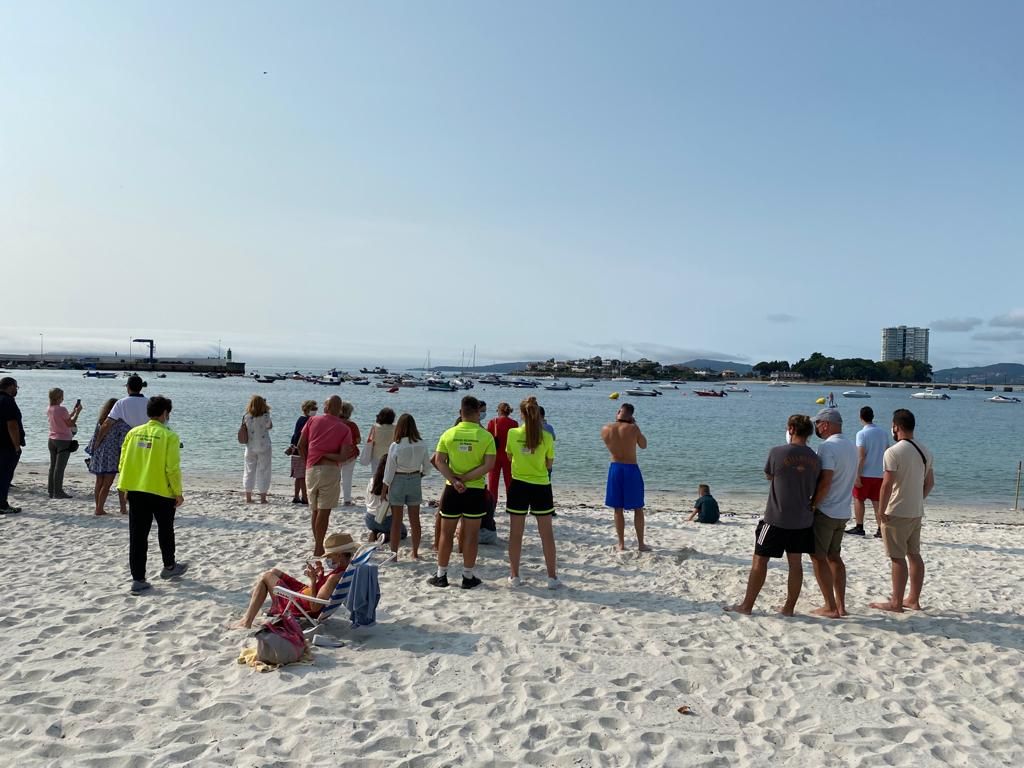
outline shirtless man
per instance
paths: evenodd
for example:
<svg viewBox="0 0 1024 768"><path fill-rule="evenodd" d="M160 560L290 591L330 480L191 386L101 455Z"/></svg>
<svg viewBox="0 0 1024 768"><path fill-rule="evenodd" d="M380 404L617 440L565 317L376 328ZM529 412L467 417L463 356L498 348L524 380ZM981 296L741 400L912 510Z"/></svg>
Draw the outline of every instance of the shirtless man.
<svg viewBox="0 0 1024 768"><path fill-rule="evenodd" d="M601 435L611 457L607 480L605 505L614 509L618 551L625 551L624 532L624 509L634 509L634 522L639 552L651 551L651 547L644 543L645 520L644 515L644 483L637 461L636 448L646 449L648 442L633 418L634 406L625 402L618 411L615 422L604 425Z"/></svg>

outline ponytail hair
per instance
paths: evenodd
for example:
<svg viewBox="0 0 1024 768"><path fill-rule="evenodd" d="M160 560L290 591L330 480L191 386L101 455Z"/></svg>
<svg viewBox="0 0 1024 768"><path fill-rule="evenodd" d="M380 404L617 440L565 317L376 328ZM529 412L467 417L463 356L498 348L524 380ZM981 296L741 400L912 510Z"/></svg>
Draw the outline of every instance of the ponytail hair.
<svg viewBox="0 0 1024 768"><path fill-rule="evenodd" d="M531 396L520 402L520 410L526 434L525 445L531 450L535 450L541 445L543 438L543 419L536 397Z"/></svg>

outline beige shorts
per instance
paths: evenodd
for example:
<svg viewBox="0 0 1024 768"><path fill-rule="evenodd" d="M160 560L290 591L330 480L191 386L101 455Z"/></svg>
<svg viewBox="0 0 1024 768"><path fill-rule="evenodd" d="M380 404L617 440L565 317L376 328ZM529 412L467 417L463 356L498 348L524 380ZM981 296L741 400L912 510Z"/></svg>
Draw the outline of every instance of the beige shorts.
<svg viewBox="0 0 1024 768"><path fill-rule="evenodd" d="M309 506L313 509L331 510L337 506L341 491L341 466L334 464L320 464L306 469L306 481Z"/></svg>
<svg viewBox="0 0 1024 768"><path fill-rule="evenodd" d="M920 537L922 522L922 517L890 517L888 523L883 523L881 528L883 540L889 557L893 559L902 559L908 555L920 555Z"/></svg>
<svg viewBox="0 0 1024 768"><path fill-rule="evenodd" d="M823 556L840 553L846 525L850 521L846 519L834 519L820 512L815 512L813 520L813 531L815 546L814 555Z"/></svg>

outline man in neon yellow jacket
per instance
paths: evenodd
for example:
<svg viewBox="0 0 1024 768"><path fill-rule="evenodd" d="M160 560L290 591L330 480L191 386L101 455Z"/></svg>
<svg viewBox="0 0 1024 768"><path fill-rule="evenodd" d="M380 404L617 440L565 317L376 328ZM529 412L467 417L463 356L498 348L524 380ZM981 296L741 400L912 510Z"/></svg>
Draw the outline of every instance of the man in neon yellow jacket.
<svg viewBox="0 0 1024 768"><path fill-rule="evenodd" d="M176 508L183 504L180 464L180 443L178 435L166 426L172 409L171 399L161 396L149 398L147 406L148 423L129 430L122 445L119 467L120 478L118 490L127 493L129 512L129 564L133 581L130 593L136 595L152 587L146 580L148 540L154 517L158 526L158 540L164 565L160 578L167 579L183 575L189 564L175 561L174 517Z"/></svg>

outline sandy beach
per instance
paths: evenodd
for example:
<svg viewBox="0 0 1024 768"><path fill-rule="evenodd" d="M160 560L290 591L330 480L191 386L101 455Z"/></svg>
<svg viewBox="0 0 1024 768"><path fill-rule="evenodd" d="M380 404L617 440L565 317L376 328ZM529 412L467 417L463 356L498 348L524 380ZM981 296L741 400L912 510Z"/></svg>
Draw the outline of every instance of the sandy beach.
<svg viewBox="0 0 1024 768"><path fill-rule="evenodd" d="M869 610L866 603L888 594L888 564L879 540L846 537L851 617L835 622L806 615L821 599L808 562L797 617L785 620L772 612L784 595L785 569L774 563L753 617L726 614L721 606L742 596L759 504L722 505L727 515L718 527L685 523L685 505L659 496L647 516L652 554L614 554L610 514L600 506L600 492L556 491L559 563L566 590L546 591L536 528L527 526L522 590L507 590L504 548L482 547L478 571L486 584L472 591L428 587L434 559L382 568L378 626L352 631L341 618L328 631L344 648L313 648L314 662L261 674L235 662L249 635L224 626L240 615L257 573L276 565L297 574L309 543L308 516L279 483L269 505L243 505L236 478L186 480L187 505L177 515L178 553L192 567L180 582L153 580L154 590L138 598L128 595L127 520L117 514L98 519L91 514L91 477L73 466L66 483L76 500L47 501L44 467L19 470L13 497L26 511L0 519L4 605L0 615L0 640L8 655L0 676L0 752L6 765L148 766L152 765L297 766L351 764L375 766L764 766L1018 766L1024 763L1024 526L970 522L926 522L923 553L928 567L924 612L895 616ZM362 535L362 511L335 511L331 528ZM150 551L151 577L160 566L154 531Z"/></svg>

